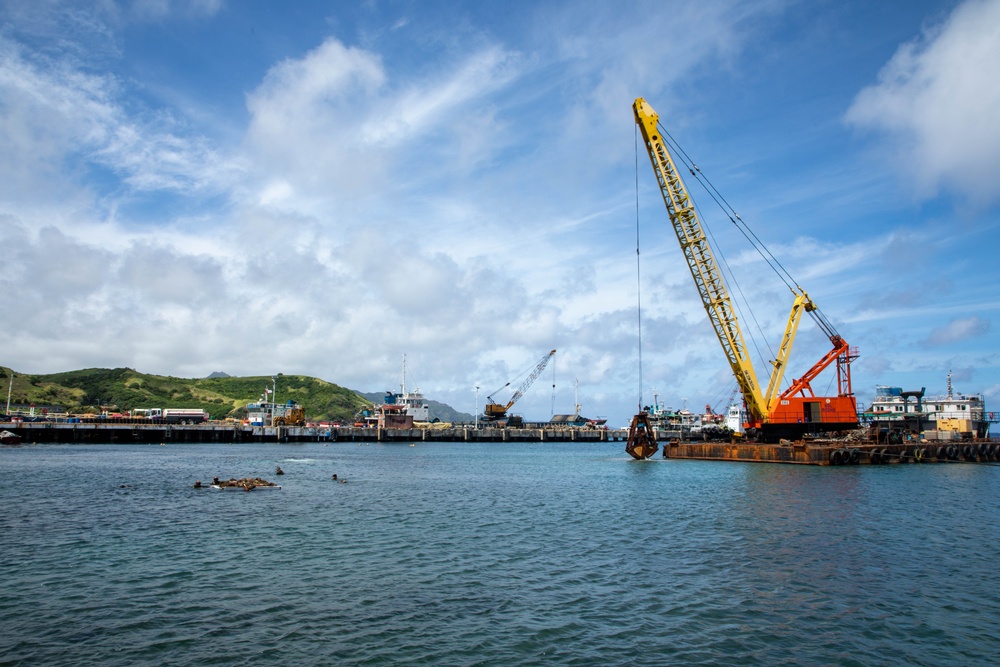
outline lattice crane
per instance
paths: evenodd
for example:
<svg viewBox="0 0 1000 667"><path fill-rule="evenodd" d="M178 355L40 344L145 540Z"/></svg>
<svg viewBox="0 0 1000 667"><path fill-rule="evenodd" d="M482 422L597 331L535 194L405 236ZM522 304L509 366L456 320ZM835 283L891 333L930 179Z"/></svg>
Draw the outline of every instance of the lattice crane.
<svg viewBox="0 0 1000 667"><path fill-rule="evenodd" d="M808 432L824 432L858 428L856 401L851 387L850 364L857 356L857 350L849 347L804 291L796 285L792 289L794 297L791 311L766 390L761 390L729 293L692 201L660 131L658 115L641 97L633 105L635 120L641 132L671 223L709 319L735 376L746 403L749 422L747 428L758 429L765 438L796 437ZM833 348L801 377L793 381L788 389L778 394L780 385L803 312L809 312L832 343ZM816 397L809 383L835 361L838 379L838 396Z"/></svg>
<svg viewBox="0 0 1000 667"><path fill-rule="evenodd" d="M553 349L539 361L529 375L520 385L506 404L500 404L494 401L492 395L511 385L510 381L506 383L501 387L493 392L487 398L487 402L484 412L484 419L487 421L498 421L506 418L508 411L524 393L543 371L551 358L555 355L556 351Z"/></svg>

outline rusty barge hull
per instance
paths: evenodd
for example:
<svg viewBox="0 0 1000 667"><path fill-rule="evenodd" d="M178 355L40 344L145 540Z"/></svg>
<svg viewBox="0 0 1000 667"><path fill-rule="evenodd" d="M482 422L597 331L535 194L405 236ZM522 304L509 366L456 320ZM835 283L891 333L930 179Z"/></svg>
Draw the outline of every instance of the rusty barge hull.
<svg viewBox="0 0 1000 667"><path fill-rule="evenodd" d="M940 445L923 443L901 444L848 444L832 441L815 441L774 444L740 443L670 442L663 445L663 458L744 462L776 463L823 466L921 463L1000 462L1000 443L983 441L979 442Z"/></svg>

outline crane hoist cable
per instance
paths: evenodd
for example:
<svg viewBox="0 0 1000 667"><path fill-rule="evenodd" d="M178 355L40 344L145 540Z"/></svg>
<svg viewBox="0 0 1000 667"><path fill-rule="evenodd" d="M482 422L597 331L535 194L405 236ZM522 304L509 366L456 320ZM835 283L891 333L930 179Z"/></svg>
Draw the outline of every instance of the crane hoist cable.
<svg viewBox="0 0 1000 667"><path fill-rule="evenodd" d="M704 187L706 191L732 223L751 244L768 265L791 291L801 290L797 282L741 217L688 155L662 124L658 124L658 128L669 145L676 149L681 161L692 176Z"/></svg>
<svg viewBox="0 0 1000 667"><path fill-rule="evenodd" d="M667 144L677 151L681 162L715 202L732 223L748 241L771 269L794 295L805 295L805 291L790 273L722 195L661 123L656 124ZM828 338L840 338L836 330L818 307L814 305L806 310ZM727 263L725 270L732 276Z"/></svg>
<svg viewBox="0 0 1000 667"><path fill-rule="evenodd" d="M747 240L768 266L795 296L806 294L798 282L736 211L669 132L660 122L656 124L666 142L679 158L681 163L701 186L734 226ZM720 253L722 267L739 294L741 302L747 306L745 313L738 303L735 304L741 317L748 315L767 348L769 356L773 358L775 354L753 311L749 306L742 289L724 256ZM810 299L810 305L806 310L826 336L832 340L840 337L836 330L819 308L812 304ZM757 338L750 337L759 358L764 357L759 348ZM712 238L713 247L718 248L710 228L706 227L706 231ZM700 211L697 202L693 202L694 206Z"/></svg>
<svg viewBox="0 0 1000 667"><path fill-rule="evenodd" d="M720 268L726 276L727 282L733 286L738 297L732 302L739 318L745 321L752 321L758 336L748 336L750 343L756 352L757 358L762 360L776 356L760 323L743 290L742 285L731 268L715 237L711 227L703 223L702 227L711 240L711 244L720 262ZM767 261L766 255L755 245L753 239L757 237L741 228L740 224L735 222L734 217L742 222L741 218L716 189L679 144L666 130L661 124L657 122L657 128L672 152L679 156L679 161L693 176L720 208L725 216L734 224L762 256L774 271L774 267ZM691 204L696 210L699 219L704 220L698 201L692 200ZM767 356L761 351L760 340L767 349Z"/></svg>
<svg viewBox="0 0 1000 667"><path fill-rule="evenodd" d="M639 133L638 126L634 126L635 156L635 201L636 209L635 213L636 231L636 270L638 350L638 399L637 404L640 412L642 410L643 398L643 375L642 340L641 293L640 237L639 198Z"/></svg>

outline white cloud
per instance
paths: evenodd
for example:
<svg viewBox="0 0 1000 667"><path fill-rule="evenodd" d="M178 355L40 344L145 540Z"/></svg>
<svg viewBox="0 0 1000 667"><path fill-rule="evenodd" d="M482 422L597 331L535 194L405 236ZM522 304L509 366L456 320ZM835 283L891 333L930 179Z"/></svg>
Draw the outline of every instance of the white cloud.
<svg viewBox="0 0 1000 667"><path fill-rule="evenodd" d="M406 90L381 113L374 116L363 128L364 137L373 143L395 145L415 135L425 135L431 130L445 126L452 131L460 131L463 123L475 122L462 112L477 98L500 89L517 75L517 56L494 46L472 54L440 80L432 80ZM482 107L477 104L477 115L482 113Z"/></svg>
<svg viewBox="0 0 1000 667"><path fill-rule="evenodd" d="M178 15L184 17L203 17L212 16L219 12L224 4L224 0L131 0L131 12L137 18L143 20L159 20L171 16Z"/></svg>
<svg viewBox="0 0 1000 667"><path fill-rule="evenodd" d="M283 200L285 208L311 214L334 211L355 216L369 205L386 214L385 202L402 200L406 191L437 193L425 184L431 173L440 182L474 164L488 159L496 147L497 136L486 97L500 89L517 75L517 55L490 45L412 81L390 81L378 54L343 44L333 37L300 58L289 58L272 67L260 85L246 96L251 119L246 138L247 164L255 164L265 192L253 198L276 202L273 179L279 178L298 194ZM468 113L475 101L476 114Z"/></svg>
<svg viewBox="0 0 1000 667"><path fill-rule="evenodd" d="M49 62L41 56L29 60L15 44L0 41L0 137L8 158L0 162L0 193L7 201L34 200L55 195L65 196L105 169L113 171L136 191L171 190L189 192L213 189L232 177L233 167L224 164L203 138L192 136L167 113L143 115L126 113L120 101L123 90L114 76L88 74L66 63Z"/></svg>
<svg viewBox="0 0 1000 667"><path fill-rule="evenodd" d="M891 153L901 172L914 179L916 188L924 198L931 198L943 186L962 194L978 205L988 204L1000 198L1000 130L997 115L1000 101L1000 0L968 0L955 9L945 22L929 30L920 38L902 45L880 73L878 83L860 91L847 113L846 120L855 126L886 132L891 140Z"/></svg>
<svg viewBox="0 0 1000 667"><path fill-rule="evenodd" d="M385 74L378 56L360 49L346 47L335 39L329 39L300 59L287 59L272 67L258 87L247 95L247 106L251 115L247 138L252 163L260 165L258 170L272 179L278 177L287 181L293 189L355 191L369 181L378 156L366 151L361 138L360 127L372 113L371 95L385 83Z"/></svg>
<svg viewBox="0 0 1000 667"><path fill-rule="evenodd" d="M971 316L966 318L954 319L944 326L932 329L925 343L933 346L949 345L986 334L989 329L989 322L978 316Z"/></svg>
<svg viewBox="0 0 1000 667"><path fill-rule="evenodd" d="M0 194L9 201L34 198L39 195L58 193L66 183L62 171L65 160L79 151L81 147L92 147L99 142L115 112L109 101L114 82L106 78L90 76L57 65L46 71L25 61L16 45L0 41L0 139L7 157L0 164Z"/></svg>

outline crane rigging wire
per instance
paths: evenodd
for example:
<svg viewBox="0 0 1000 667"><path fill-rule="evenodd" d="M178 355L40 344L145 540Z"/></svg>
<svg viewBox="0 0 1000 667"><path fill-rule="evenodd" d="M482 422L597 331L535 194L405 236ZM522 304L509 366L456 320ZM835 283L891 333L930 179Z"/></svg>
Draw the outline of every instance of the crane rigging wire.
<svg viewBox="0 0 1000 667"><path fill-rule="evenodd" d="M639 190L639 134L638 127L634 125L635 157L635 191L636 243L636 266L637 288L637 318L638 340L638 364L639 368L638 377L639 384L638 391L638 406L641 413L643 400L643 374L642 351L642 329L641 306L641 276L640 257Z"/></svg>
<svg viewBox="0 0 1000 667"><path fill-rule="evenodd" d="M796 296L806 293L788 271L715 187L663 126L657 123L662 135L681 157L681 161L691 174L702 186L733 224L750 243L767 264L790 290ZM823 332L832 339L840 337L836 330L819 308L814 305L807 311Z"/></svg>
<svg viewBox="0 0 1000 667"><path fill-rule="evenodd" d="M742 218L663 125L656 123L665 142L671 147L671 151L716 204L724 214L789 290L795 295L805 293L790 273ZM721 261L721 267L739 297L734 304L741 319L752 322L759 335L749 337L759 359L765 359L758 341L762 339L771 359L776 356L742 288L724 255L716 249L716 254ZM641 265L640 258L639 187L639 134L637 126L635 130L635 153L636 241L637 314L639 365L639 403L641 411L643 390L642 365ZM835 331L824 315L814 308L810 313L824 331ZM708 225L703 225L715 249L720 247ZM705 219L697 202L690 200L701 220Z"/></svg>
<svg viewBox="0 0 1000 667"><path fill-rule="evenodd" d="M673 148L673 154L680 156L680 162L716 203L726 216L754 248L772 270L795 296L805 295L805 292L784 266L735 210L673 137L661 124L656 123L663 139ZM813 304L806 310L818 326L832 340L842 339L836 330L819 308ZM723 257L723 268L736 288L762 339L767 340L749 305L735 276ZM761 353L756 339L752 337L751 341L761 358ZM775 357L770 344L765 342L770 356ZM743 310L736 304L742 318ZM715 243L714 235L711 240ZM712 235L709 229L707 234Z"/></svg>
<svg viewBox="0 0 1000 667"><path fill-rule="evenodd" d="M681 157L681 161L695 179L704 187L706 191L729 219L750 243L786 286L794 292L802 292L801 288L791 275L728 202L664 127L658 123L659 128L662 134L676 150Z"/></svg>
<svg viewBox="0 0 1000 667"><path fill-rule="evenodd" d="M722 271L726 274L728 283L733 286L739 298L732 303L738 312L738 317L745 321L752 321L759 336L749 336L751 342L759 359L766 359L758 341L763 340L770 359L776 356L746 296L739 281L730 267L726 258L719 250L720 246L716 240L711 229L703 222L702 226L710 238L716 255L720 259ZM735 217L743 221L728 204L722 205L725 200L711 184L683 149L662 125L657 124L664 140L672 149L671 153L680 157L680 162L693 176L722 210L724 214L740 228L733 219ZM763 245L751 231L749 237L747 231L741 230L744 236L757 250L773 270L777 271L761 250L750 237L757 240L757 244ZM695 208L700 220L705 221L705 217L701 212L700 206L692 198L690 202ZM779 278L788 285L787 280L779 273ZM764 250L770 255L765 246Z"/></svg>
<svg viewBox="0 0 1000 667"><path fill-rule="evenodd" d="M750 308L749 302L742 288L742 283L738 281L725 256L721 251L716 250L715 254L721 259L721 269L726 275L727 282L734 287L739 298L732 303L738 312L738 317L744 321L751 320L761 340L763 340L769 354L773 357L774 353L752 308ZM758 357L763 359L765 355L761 352L757 337L749 335L750 341L754 347ZM711 240L713 247L720 248L710 227L703 223L703 226ZM705 219L698 204L692 202L700 219Z"/></svg>

